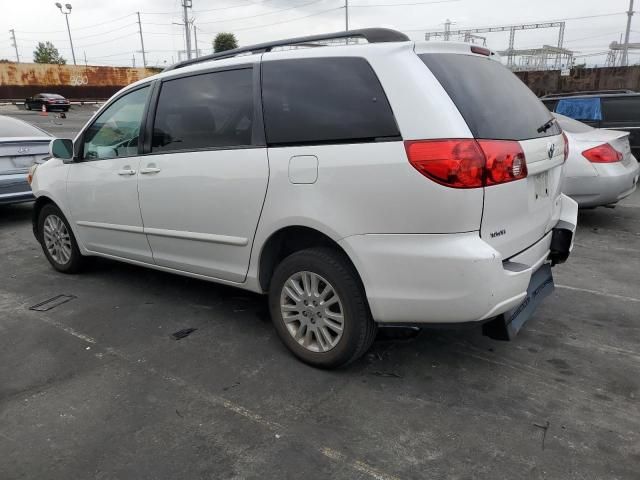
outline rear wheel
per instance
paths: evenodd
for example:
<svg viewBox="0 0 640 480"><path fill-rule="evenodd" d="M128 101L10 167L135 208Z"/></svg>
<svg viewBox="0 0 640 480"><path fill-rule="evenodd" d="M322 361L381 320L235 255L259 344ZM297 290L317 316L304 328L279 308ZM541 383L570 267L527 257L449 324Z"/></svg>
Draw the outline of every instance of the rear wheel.
<svg viewBox="0 0 640 480"><path fill-rule="evenodd" d="M38 229L39 239L45 255L52 266L57 270L64 273L75 273L81 270L84 263L85 259L80 252L75 238L68 222L58 207L52 204L48 204L42 208L39 214Z"/></svg>
<svg viewBox="0 0 640 480"><path fill-rule="evenodd" d="M26 102L25 103L25 109L27 110L31 110L31 106Z"/></svg>
<svg viewBox="0 0 640 480"><path fill-rule="evenodd" d="M297 252L284 259L277 267L272 278L269 297L271 316L278 334L287 347L301 360L316 367L333 368L345 365L357 359L367 351L375 337L376 325L371 317L362 285L354 268L341 252L326 248L314 248Z"/></svg>

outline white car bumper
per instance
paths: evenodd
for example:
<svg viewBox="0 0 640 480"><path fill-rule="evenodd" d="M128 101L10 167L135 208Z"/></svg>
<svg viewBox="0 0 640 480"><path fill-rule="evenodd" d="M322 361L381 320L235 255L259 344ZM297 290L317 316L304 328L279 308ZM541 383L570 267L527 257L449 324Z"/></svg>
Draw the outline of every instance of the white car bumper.
<svg viewBox="0 0 640 480"><path fill-rule="evenodd" d="M614 204L628 196L636 189L640 168L636 160L632 158L632 163L625 165L620 162L605 164L592 164L598 176L577 176L573 177L567 176L564 181L563 192L576 200L581 208L587 208Z"/></svg>
<svg viewBox="0 0 640 480"><path fill-rule="evenodd" d="M373 318L379 323L439 323L450 324L479 321L492 318L519 305L525 297L532 274L548 259L551 243L552 231L522 253L505 261L497 251L481 239L478 232L454 234L383 234L357 235L344 238L340 243L354 263L363 280ZM563 210L558 226L575 232L577 209L575 202L563 195Z"/></svg>

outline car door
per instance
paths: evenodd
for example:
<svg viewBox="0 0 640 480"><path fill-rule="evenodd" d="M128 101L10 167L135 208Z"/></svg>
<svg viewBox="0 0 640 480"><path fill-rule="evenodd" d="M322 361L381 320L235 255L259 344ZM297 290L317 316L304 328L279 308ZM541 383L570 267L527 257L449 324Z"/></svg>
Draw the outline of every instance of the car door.
<svg viewBox="0 0 640 480"><path fill-rule="evenodd" d="M154 115L152 142L140 165L139 191L141 212L148 239L156 265L234 282L241 282L245 280L254 235L266 192L268 177L268 164L260 111L257 67L250 66L170 78L162 82Z"/></svg>
<svg viewBox="0 0 640 480"><path fill-rule="evenodd" d="M140 133L150 88L148 85L128 92L116 99L95 119L78 139L81 144L78 162L72 163L67 179L67 195L72 217L82 244L90 251L106 255L132 260L152 263L151 251L145 236L139 207L137 182L140 159L139 153Z"/></svg>

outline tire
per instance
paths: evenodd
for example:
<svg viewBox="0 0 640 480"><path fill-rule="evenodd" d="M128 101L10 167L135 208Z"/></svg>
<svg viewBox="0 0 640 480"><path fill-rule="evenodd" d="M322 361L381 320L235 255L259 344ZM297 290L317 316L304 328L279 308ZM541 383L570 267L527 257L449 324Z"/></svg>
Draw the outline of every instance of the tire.
<svg viewBox="0 0 640 480"><path fill-rule="evenodd" d="M363 287L356 271L344 254L330 248L313 248L296 252L287 257L276 267L270 284L269 303L272 320L279 337L294 355L307 364L321 368L335 368L347 365L362 356L368 349L375 338L377 327L371 316ZM342 332L338 331L339 324L342 317Z"/></svg>
<svg viewBox="0 0 640 480"><path fill-rule="evenodd" d="M26 110L30 111L31 109L30 105L29 104L25 102L25 110Z"/></svg>
<svg viewBox="0 0 640 480"><path fill-rule="evenodd" d="M78 245L68 222L59 208L53 204L47 204L40 210L38 218L38 237L46 257L53 268L61 272L70 274L80 272L86 261L79 250ZM52 232L50 235L45 234L45 223L48 230ZM57 232L59 236L54 235Z"/></svg>

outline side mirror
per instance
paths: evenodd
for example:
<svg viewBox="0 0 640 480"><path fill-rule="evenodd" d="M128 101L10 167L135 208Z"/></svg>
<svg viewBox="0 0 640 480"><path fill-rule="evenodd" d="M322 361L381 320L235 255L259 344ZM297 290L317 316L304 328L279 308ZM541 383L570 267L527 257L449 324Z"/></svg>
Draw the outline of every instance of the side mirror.
<svg viewBox="0 0 640 480"><path fill-rule="evenodd" d="M51 158L58 158L67 161L72 160L74 155L73 141L69 139L55 139L50 142L49 151Z"/></svg>

